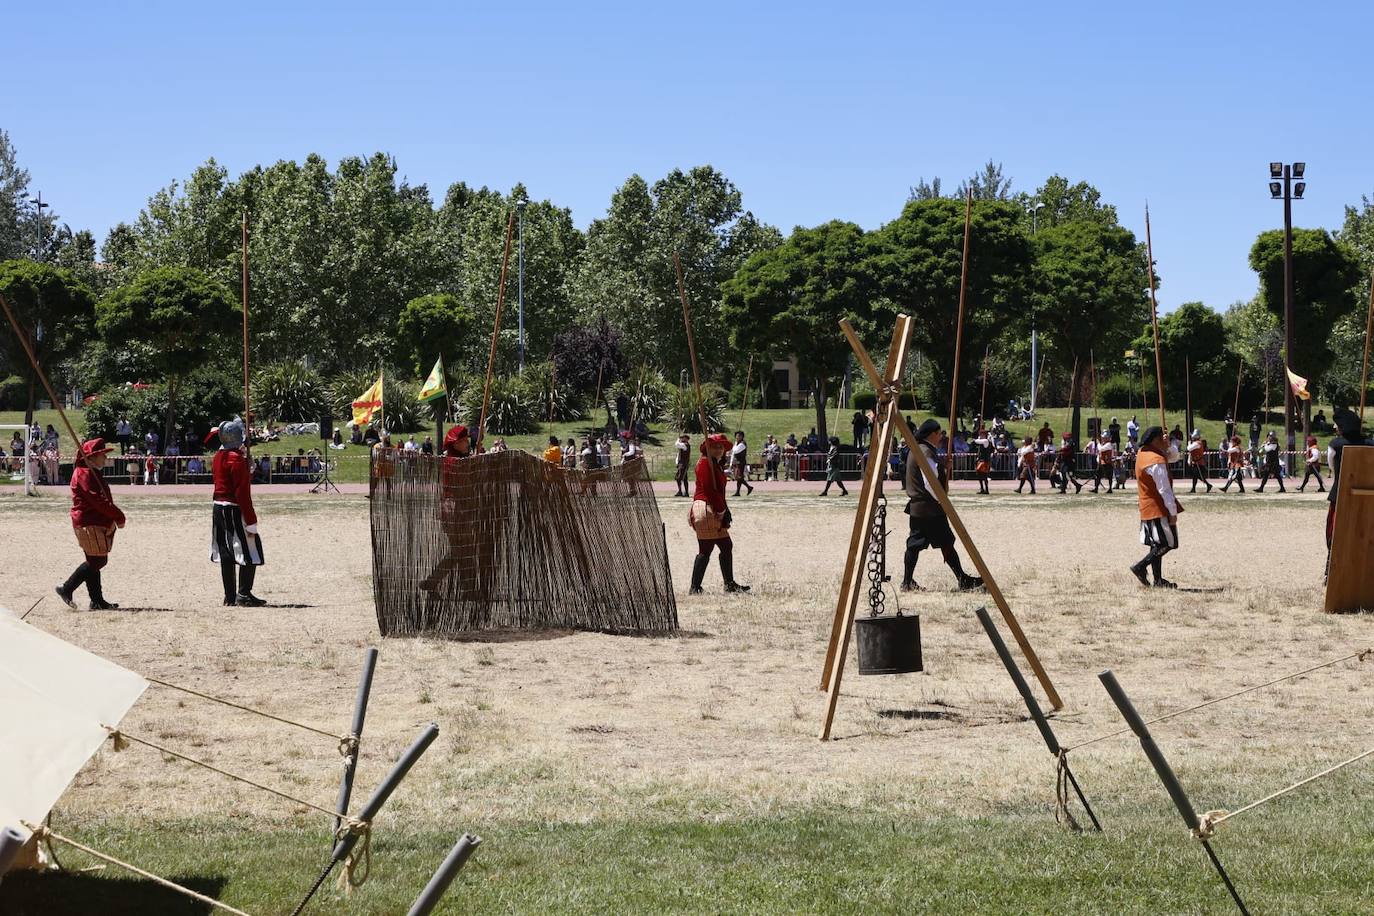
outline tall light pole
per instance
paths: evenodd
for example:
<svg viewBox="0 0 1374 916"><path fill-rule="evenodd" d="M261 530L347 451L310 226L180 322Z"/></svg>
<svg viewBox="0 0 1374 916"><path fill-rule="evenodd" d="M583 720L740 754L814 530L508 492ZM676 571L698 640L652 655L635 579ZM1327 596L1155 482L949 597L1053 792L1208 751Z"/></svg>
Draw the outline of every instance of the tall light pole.
<svg viewBox="0 0 1374 916"><path fill-rule="evenodd" d="M43 248L45 237L43 214L44 208L50 208L50 204L46 203L41 199L41 191L35 195L35 201L37 216L37 222L38 242L35 260L40 262L45 260Z"/></svg>
<svg viewBox="0 0 1374 916"><path fill-rule="evenodd" d="M1031 387L1030 410L1033 414L1036 409L1036 399L1038 388L1038 380L1037 376L1039 363L1038 358L1038 338L1035 320L1035 312L1033 306L1031 311L1032 323L1031 346ZM1032 235L1034 236L1038 230L1038 212L1046 206L1044 202L1037 202L1030 210L1032 217Z"/></svg>
<svg viewBox="0 0 1374 916"><path fill-rule="evenodd" d="M1285 368L1292 369L1294 344L1294 279L1292 249L1292 218L1291 203L1293 199L1302 199L1305 189L1305 162L1284 163L1271 161L1269 187L1272 199L1282 199L1284 206L1284 306ZM1285 432L1288 452L1296 450L1294 427L1294 393L1285 373ZM1310 408L1304 410L1303 424L1304 440L1310 433Z"/></svg>
<svg viewBox="0 0 1374 916"><path fill-rule="evenodd" d="M518 276L517 299L518 321L518 371L523 374L526 352L525 343L523 297L525 266L525 252L523 234L524 218L527 200L521 199L516 206L519 220L518 239Z"/></svg>

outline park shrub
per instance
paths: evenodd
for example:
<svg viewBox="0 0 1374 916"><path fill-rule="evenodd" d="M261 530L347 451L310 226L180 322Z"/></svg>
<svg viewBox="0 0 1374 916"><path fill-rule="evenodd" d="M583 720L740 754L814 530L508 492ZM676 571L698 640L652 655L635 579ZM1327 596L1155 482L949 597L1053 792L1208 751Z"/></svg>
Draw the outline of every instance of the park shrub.
<svg viewBox="0 0 1374 916"><path fill-rule="evenodd" d="M18 376L10 376L0 380L0 410L15 411L21 411L27 409L27 396L28 386L26 380Z"/></svg>
<svg viewBox="0 0 1374 916"><path fill-rule="evenodd" d="M541 425L540 393L537 386L517 375L493 376L487 410L487 434L502 435L537 432ZM480 421L485 381L484 377L474 377L459 396L459 419L474 429Z"/></svg>
<svg viewBox="0 0 1374 916"><path fill-rule="evenodd" d="M658 422L668 409L672 387L658 370L642 370L615 383L611 388L610 394L613 401L623 395L630 400L630 408L632 415L646 422Z"/></svg>
<svg viewBox="0 0 1374 916"><path fill-rule="evenodd" d="M539 417L547 422L567 422L581 419L584 414L583 399L572 386L558 383L551 360L527 366L521 378L531 395L535 398Z"/></svg>
<svg viewBox="0 0 1374 916"><path fill-rule="evenodd" d="M287 361L268 365L258 370L253 379L251 393L255 417L259 421L271 420L281 422L312 422L318 419L328 406L323 383L318 375L299 362Z"/></svg>
<svg viewBox="0 0 1374 916"><path fill-rule="evenodd" d="M1139 377L1133 377L1124 373L1117 373L1102 380L1098 383L1096 400L1099 406L1116 409L1124 409L1141 406L1141 382Z"/></svg>
<svg viewBox="0 0 1374 916"><path fill-rule="evenodd" d="M194 371L179 383L177 394L177 428L187 430L202 438L212 426L242 413L242 392L238 376L234 373L203 367ZM121 415L127 417L136 435L141 436L149 430L157 431L161 436L168 407L168 391L165 383L159 383L137 391L130 385L111 387L96 393L96 399L85 411L85 436L113 439L117 421Z"/></svg>
<svg viewBox="0 0 1374 916"><path fill-rule="evenodd" d="M691 386L683 387L669 386L667 411L663 419L669 430L701 433L700 420L695 389ZM717 432L725 429L725 393L721 387L713 383L702 385L702 404L710 431Z"/></svg>

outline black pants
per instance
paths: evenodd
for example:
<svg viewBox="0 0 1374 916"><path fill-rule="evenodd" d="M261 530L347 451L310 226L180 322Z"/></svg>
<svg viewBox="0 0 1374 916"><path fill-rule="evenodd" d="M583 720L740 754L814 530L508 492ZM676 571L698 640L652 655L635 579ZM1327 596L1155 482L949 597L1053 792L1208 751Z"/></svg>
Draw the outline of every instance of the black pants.
<svg viewBox="0 0 1374 916"><path fill-rule="evenodd" d="M1109 493L1114 487L1114 482L1111 464L1104 465L1099 463L1096 469L1094 479L1094 492L1097 492L1101 481L1105 478L1107 482Z"/></svg>
<svg viewBox="0 0 1374 916"><path fill-rule="evenodd" d="M1267 466L1261 473L1260 482L1258 490L1262 491L1266 483L1271 477L1276 480L1280 492L1286 492L1286 491L1280 471L1271 471Z"/></svg>
<svg viewBox="0 0 1374 916"><path fill-rule="evenodd" d="M1192 483L1192 491L1196 491L1196 486L1200 482L1206 485L1210 491L1211 487L1205 466L1189 462L1188 466L1189 476Z"/></svg>
<svg viewBox="0 0 1374 916"><path fill-rule="evenodd" d="M1036 493L1036 478L1038 475L1034 469L1022 467L1018 474L1018 482L1017 493L1022 492L1024 484L1029 482L1032 495Z"/></svg>
<svg viewBox="0 0 1374 916"><path fill-rule="evenodd" d="M79 565L63 584L62 588L69 595L84 582L87 588L88 594L92 602L99 603L104 602L102 586L101 571L108 563L108 557L85 554L84 562Z"/></svg>
<svg viewBox="0 0 1374 916"><path fill-rule="evenodd" d="M1232 483L1237 483L1240 492L1245 492L1245 486L1243 480L1244 468L1234 467L1230 468L1226 482L1222 487L1222 491L1227 491Z"/></svg>
<svg viewBox="0 0 1374 916"><path fill-rule="evenodd" d="M1325 492L1325 489L1319 465L1307 464L1304 478L1302 483L1299 487L1300 490L1304 489L1310 479L1316 479L1318 486L1320 492Z"/></svg>

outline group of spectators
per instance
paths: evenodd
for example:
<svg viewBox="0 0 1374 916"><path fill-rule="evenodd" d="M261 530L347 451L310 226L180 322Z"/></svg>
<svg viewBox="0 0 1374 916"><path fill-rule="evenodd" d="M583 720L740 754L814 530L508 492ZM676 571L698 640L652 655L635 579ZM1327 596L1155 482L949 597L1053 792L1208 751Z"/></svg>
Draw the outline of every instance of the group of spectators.
<svg viewBox="0 0 1374 916"><path fill-rule="evenodd" d="M44 430L35 422L25 434L18 430L14 431L7 448L0 446L0 469L11 475L20 475L24 473L26 459L31 466L32 479L38 484L60 484L60 436L50 423Z"/></svg>

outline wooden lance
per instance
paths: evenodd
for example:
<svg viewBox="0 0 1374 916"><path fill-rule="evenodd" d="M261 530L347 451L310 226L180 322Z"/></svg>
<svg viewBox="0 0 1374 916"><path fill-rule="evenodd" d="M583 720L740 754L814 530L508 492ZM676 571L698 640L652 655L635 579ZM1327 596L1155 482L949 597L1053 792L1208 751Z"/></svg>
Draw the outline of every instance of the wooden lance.
<svg viewBox="0 0 1374 916"><path fill-rule="evenodd" d="M962 348L962 340L968 279L970 243L972 188L967 188L962 257L953 374L950 403L949 441L946 451L946 463L947 475L952 477L952 470L954 450L954 436L957 429L957 399L960 376L960 367Z"/></svg>
<svg viewBox="0 0 1374 916"><path fill-rule="evenodd" d="M1151 316L1156 369L1157 391L1159 400L1160 426L1167 434L1167 423L1164 402L1164 394L1158 323L1155 275L1154 268L1155 262L1153 258L1149 212L1147 204L1145 214L1147 238L1147 270L1151 307Z"/></svg>
<svg viewBox="0 0 1374 916"><path fill-rule="evenodd" d="M684 322L690 358L700 423L703 437L709 434L706 420L693 332L689 306L680 259L678 252L674 250L673 257L678 288L683 311Z"/></svg>
<svg viewBox="0 0 1374 916"><path fill-rule="evenodd" d="M485 380L482 406L473 448L474 453L479 452L485 431L485 423L490 403L490 389L493 377L496 352L502 313L513 231L516 215L512 209L509 213L505 236L503 257L498 288L495 315L489 351L489 358Z"/></svg>

